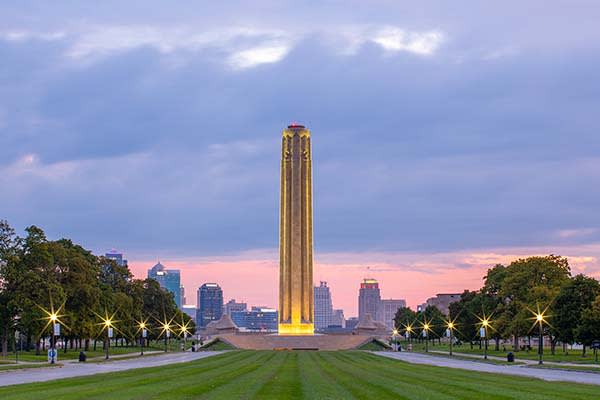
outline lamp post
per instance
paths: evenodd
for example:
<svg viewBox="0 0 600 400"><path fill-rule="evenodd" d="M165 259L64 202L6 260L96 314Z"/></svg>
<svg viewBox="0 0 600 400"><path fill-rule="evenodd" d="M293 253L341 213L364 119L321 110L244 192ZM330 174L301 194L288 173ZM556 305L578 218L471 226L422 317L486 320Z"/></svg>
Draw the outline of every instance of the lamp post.
<svg viewBox="0 0 600 400"><path fill-rule="evenodd" d="M139 325L139 326L141 333L140 343L141 347L141 354L139 355L143 356L144 354L144 342L147 335L146 323L145 322L141 322Z"/></svg>
<svg viewBox="0 0 600 400"><path fill-rule="evenodd" d="M422 335L425 340L425 352L428 352L428 336L429 324L427 323L426 322L423 326Z"/></svg>
<svg viewBox="0 0 600 400"><path fill-rule="evenodd" d="M410 345L412 346L412 335L413 329L411 325L407 325L406 328L406 333L405 331L406 337Z"/></svg>
<svg viewBox="0 0 600 400"><path fill-rule="evenodd" d="M395 328L394 328L392 333L392 337L393 349L394 351L398 351L398 347L397 340L398 330Z"/></svg>
<svg viewBox="0 0 600 400"><path fill-rule="evenodd" d="M481 320L480 336L484 341L484 359L488 360L487 359L488 342L487 341L487 333L489 325L489 319L485 318Z"/></svg>
<svg viewBox="0 0 600 400"><path fill-rule="evenodd" d="M453 334L454 324L452 321L448 321L447 324L447 328L446 333L450 340L449 347L449 355L452 356L453 354L452 350L453 342Z"/></svg>
<svg viewBox="0 0 600 400"><path fill-rule="evenodd" d="M535 317L536 318L536 322L539 326L539 334L538 353L538 364L543 364L543 327L544 317L543 313L538 312Z"/></svg>
<svg viewBox="0 0 600 400"><path fill-rule="evenodd" d="M60 325L58 322L58 314L52 312L49 317L52 328L51 341L51 358L50 363L55 365L56 361L57 352L56 347L56 336L60 336Z"/></svg>

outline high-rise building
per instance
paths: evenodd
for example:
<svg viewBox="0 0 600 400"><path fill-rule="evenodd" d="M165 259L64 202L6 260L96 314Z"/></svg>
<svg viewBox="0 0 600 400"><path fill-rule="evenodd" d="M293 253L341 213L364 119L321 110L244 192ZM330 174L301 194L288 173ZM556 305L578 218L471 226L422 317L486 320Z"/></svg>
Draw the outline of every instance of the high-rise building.
<svg viewBox="0 0 600 400"><path fill-rule="evenodd" d="M231 316L233 312L242 312L247 310L247 304L242 302L236 302L235 299L231 299L225 304L224 311L225 314Z"/></svg>
<svg viewBox="0 0 600 400"><path fill-rule="evenodd" d="M196 322L199 327L205 327L210 322L219 320L221 318L223 309L223 292L219 285L215 283L205 283L198 289L197 296L197 305L198 303L196 318Z"/></svg>
<svg viewBox="0 0 600 400"><path fill-rule="evenodd" d="M442 293L440 294L436 294L436 296L431 298L427 299L425 306L434 306L445 315L448 315L449 311L449 305L452 303L460 300L461 294L459 293Z"/></svg>
<svg viewBox="0 0 600 400"><path fill-rule="evenodd" d="M161 287L173 294L177 306L180 310L182 305L181 293L180 270L167 269L159 262L148 270L148 278L158 281Z"/></svg>
<svg viewBox="0 0 600 400"><path fill-rule="evenodd" d="M187 304L185 293L185 289L183 285L181 285L180 288L180 294L181 304L183 305Z"/></svg>
<svg viewBox="0 0 600 400"><path fill-rule="evenodd" d="M379 312L381 299L379 286L377 280L368 278L365 278L360 286L359 293L358 303L359 314L358 319L362 321L367 316L365 315L370 314L372 319L376 321L380 321Z"/></svg>
<svg viewBox="0 0 600 400"><path fill-rule="evenodd" d="M310 131L301 125L293 124L283 130L281 161L280 191L280 268L279 309L279 334L303 334L312 335L314 331L313 284L313 252L312 171Z"/></svg>
<svg viewBox="0 0 600 400"><path fill-rule="evenodd" d="M380 310L379 315L383 318L382 322L385 324L388 329L394 329L395 327L394 318L398 309L406 307L406 301L402 299L382 299L380 303Z"/></svg>
<svg viewBox="0 0 600 400"><path fill-rule="evenodd" d="M278 328L278 319L277 317L278 313L276 309L264 307L252 307L252 310L248 311L233 311L231 314L231 318L238 327L246 330L259 331L276 332Z"/></svg>
<svg viewBox="0 0 600 400"><path fill-rule="evenodd" d="M332 320L329 326L334 326L344 328L346 328L346 322L344 317L344 313L342 309L334 309L333 312Z"/></svg>
<svg viewBox="0 0 600 400"><path fill-rule="evenodd" d="M330 289L327 285L327 282L321 281L319 285L314 287L314 324L315 330L321 331L327 328L331 323L333 311Z"/></svg>
<svg viewBox="0 0 600 400"><path fill-rule="evenodd" d="M123 254L122 253L118 253L115 249L112 249L112 250L104 255L108 259L113 260L120 266L127 266L127 260L123 258Z"/></svg>
<svg viewBox="0 0 600 400"><path fill-rule="evenodd" d="M182 307L182 311L188 315L195 323L196 320L196 307L193 305L183 305Z"/></svg>

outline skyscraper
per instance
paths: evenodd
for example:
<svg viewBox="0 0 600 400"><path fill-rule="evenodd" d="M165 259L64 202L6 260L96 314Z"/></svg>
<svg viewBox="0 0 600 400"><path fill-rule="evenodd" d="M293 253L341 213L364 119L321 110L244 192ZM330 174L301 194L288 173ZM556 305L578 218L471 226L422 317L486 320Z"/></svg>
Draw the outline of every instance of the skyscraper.
<svg viewBox="0 0 600 400"><path fill-rule="evenodd" d="M346 328L346 323L343 310L341 309L334 309L333 312L332 320L330 326L335 326L343 328Z"/></svg>
<svg viewBox="0 0 600 400"><path fill-rule="evenodd" d="M148 270L148 278L158 281L161 287L173 294L177 306L180 310L182 306L180 275L180 270L165 269L167 268L159 262Z"/></svg>
<svg viewBox="0 0 600 400"><path fill-rule="evenodd" d="M122 253L118 253L115 249L112 249L112 250L104 255L108 259L113 260L120 266L127 266L127 260L123 258L123 254Z"/></svg>
<svg viewBox="0 0 600 400"><path fill-rule="evenodd" d="M364 279L360 286L358 302L359 308L359 320L363 320L367 314L370 314L373 320L381 320L378 315L381 299L379 286L377 280L373 279Z"/></svg>
<svg viewBox="0 0 600 400"><path fill-rule="evenodd" d="M197 296L197 309L196 324L201 327L205 327L208 323L221 319L223 308L223 292L219 285L215 283L205 283L198 289Z"/></svg>
<svg viewBox="0 0 600 400"><path fill-rule="evenodd" d="M247 304L242 302L236 302L235 299L232 299L226 303L224 309L225 314L231 316L233 312L243 312L247 310Z"/></svg>
<svg viewBox="0 0 600 400"><path fill-rule="evenodd" d="M327 282L321 281L319 286L314 286L314 322L315 330L324 330L331 324L333 311L330 289L327 285Z"/></svg>
<svg viewBox="0 0 600 400"><path fill-rule="evenodd" d="M282 145L280 189L280 275L279 302L279 334L314 334L313 286L313 241L312 218L312 169L310 131L301 125L293 124L283 130Z"/></svg>
<svg viewBox="0 0 600 400"><path fill-rule="evenodd" d="M380 310L379 314L385 324L388 329L394 329L394 318L398 309L406 307L406 301L402 299L383 299L380 303Z"/></svg>

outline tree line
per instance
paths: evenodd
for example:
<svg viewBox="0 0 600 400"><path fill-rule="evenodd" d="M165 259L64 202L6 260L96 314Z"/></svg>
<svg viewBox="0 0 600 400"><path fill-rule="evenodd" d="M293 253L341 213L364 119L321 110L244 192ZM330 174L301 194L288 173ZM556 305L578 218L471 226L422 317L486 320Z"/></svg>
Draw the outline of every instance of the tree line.
<svg viewBox="0 0 600 400"><path fill-rule="evenodd" d="M109 314L115 321L114 339L128 345L139 338L139 322L148 321L148 340L157 339L160 334L160 322L165 321L188 326L190 331L194 333L195 327L189 316L178 309L172 293L165 290L153 279L135 279L127 266L122 266L112 260L96 255L68 239L48 240L43 230L35 226L27 227L25 237L19 237L6 220L0 220L0 334L1 350L4 357L16 344L15 332L25 341L24 349L34 349L39 354L44 338L49 336L52 328L48 322L48 311L60 309L61 331L65 352L67 347L89 350L92 341L96 346L96 339L102 339L102 326L100 317Z"/></svg>
<svg viewBox="0 0 600 400"><path fill-rule="evenodd" d="M456 339L473 344L480 341L479 331L483 317L490 320L489 338L495 341L495 346L498 351L501 340L512 340L513 351L520 351L520 338L530 339L538 334L537 327L534 331L536 313L544 314L543 334L549 341L553 355L558 344L562 344L566 352L568 346L577 343L583 345L583 355L594 340L600 340L600 284L596 279L580 274L573 277L567 258L555 255L547 255L515 260L508 265L498 264L488 270L481 289L474 291L465 290L458 301L450 304L448 317L429 305L423 312L416 313L409 308L399 309L395 317L396 326L403 331L407 325L417 323L416 330L426 321L432 326L433 334L441 338L446 331L448 322L452 322L456 328L454 332Z"/></svg>

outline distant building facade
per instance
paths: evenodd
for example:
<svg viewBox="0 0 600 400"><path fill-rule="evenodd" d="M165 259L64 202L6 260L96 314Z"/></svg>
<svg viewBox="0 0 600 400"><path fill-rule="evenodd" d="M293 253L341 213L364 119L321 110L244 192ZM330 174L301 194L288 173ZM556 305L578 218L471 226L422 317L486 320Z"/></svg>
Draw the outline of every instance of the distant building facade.
<svg viewBox="0 0 600 400"><path fill-rule="evenodd" d="M123 258L123 254L118 252L114 249L109 252L105 254L105 258L115 261L119 266L127 266L127 260Z"/></svg>
<svg viewBox="0 0 600 400"><path fill-rule="evenodd" d="M227 315L231 316L233 312L242 312L247 311L247 304L242 302L236 302L236 300L235 299L231 299L225 304L224 309L224 313Z"/></svg>
<svg viewBox="0 0 600 400"><path fill-rule="evenodd" d="M187 304L187 301L185 293L185 289L183 285L181 285L180 288L180 297L182 306L183 308L183 305Z"/></svg>
<svg viewBox="0 0 600 400"><path fill-rule="evenodd" d="M200 327L205 327L210 322L219 320L221 318L223 309L223 292L219 285L215 283L205 283L198 289L197 296L197 304L198 304L196 316L196 324Z"/></svg>
<svg viewBox="0 0 600 400"><path fill-rule="evenodd" d="M148 278L156 280L160 285L163 288L173 294L177 306L180 310L182 306L181 289L180 270L168 269L159 262L148 270Z"/></svg>
<svg viewBox="0 0 600 400"><path fill-rule="evenodd" d="M346 322L344 317L344 313L342 309L334 309L333 312L332 319L330 324L329 327L337 327L346 328Z"/></svg>
<svg viewBox="0 0 600 400"><path fill-rule="evenodd" d="M434 306L445 315L448 315L449 311L449 305L452 303L460 300L461 294L459 293L443 293L439 294L435 294L437 295L426 300L425 306Z"/></svg>
<svg viewBox="0 0 600 400"><path fill-rule="evenodd" d="M357 317L349 317L345 322L345 328L351 330L355 328L358 324L359 320Z"/></svg>
<svg viewBox="0 0 600 400"><path fill-rule="evenodd" d="M368 313L373 320L381 320L379 313L381 299L379 285L376 279L364 279L360 286L358 300L359 312L358 319L363 320Z"/></svg>
<svg viewBox="0 0 600 400"><path fill-rule="evenodd" d="M319 286L314 286L314 324L315 330L321 331L328 327L331 324L333 313L332 303L330 289L327 285L327 282L321 281Z"/></svg>
<svg viewBox="0 0 600 400"><path fill-rule="evenodd" d="M278 328L278 313L276 309L261 307L252 307L251 311L232 311L231 318L236 325L243 330L270 332L277 332Z"/></svg>
<svg viewBox="0 0 600 400"><path fill-rule="evenodd" d="M395 329L394 318L398 309L406 307L406 301L403 299L382 299L380 303L380 310L379 314L382 316L382 321L388 329Z"/></svg>
<svg viewBox="0 0 600 400"><path fill-rule="evenodd" d="M196 314L197 310L195 306L193 305L183 305L182 307L182 311L186 314L195 322L196 322Z"/></svg>

